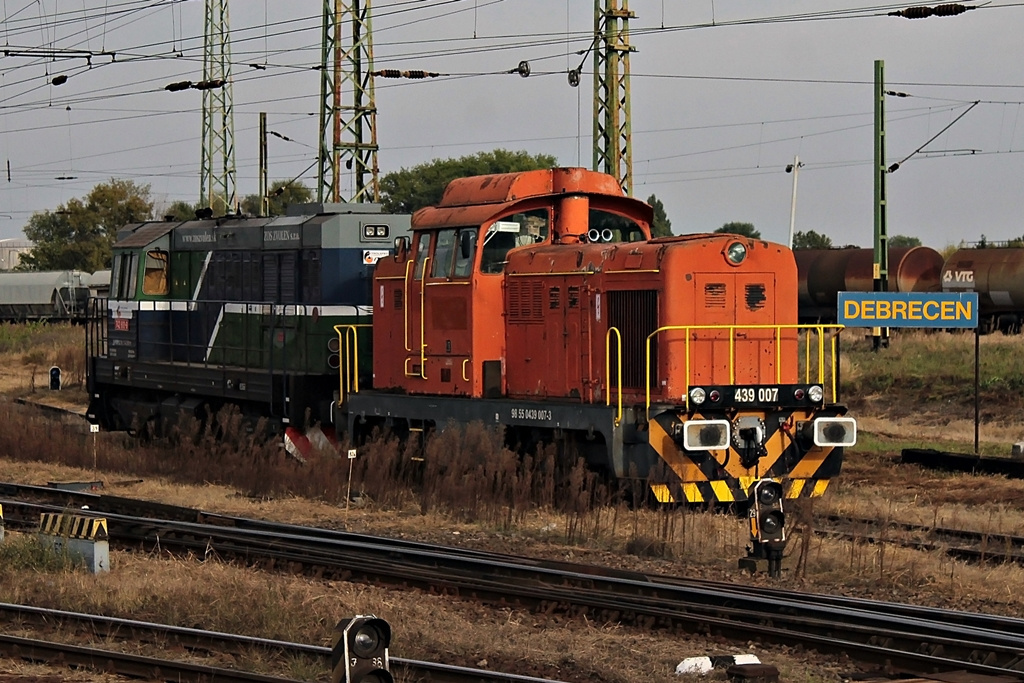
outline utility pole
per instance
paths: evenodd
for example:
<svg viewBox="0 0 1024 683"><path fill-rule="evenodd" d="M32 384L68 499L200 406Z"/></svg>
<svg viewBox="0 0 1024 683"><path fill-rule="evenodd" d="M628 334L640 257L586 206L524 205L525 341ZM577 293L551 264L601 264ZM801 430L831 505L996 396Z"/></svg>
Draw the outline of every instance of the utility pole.
<svg viewBox="0 0 1024 683"><path fill-rule="evenodd" d="M203 82L193 87L202 86L202 138L200 206L212 209L214 215L225 215L236 210L236 176L231 75L231 57L229 31L228 0L205 0Z"/></svg>
<svg viewBox="0 0 1024 683"><path fill-rule="evenodd" d="M320 140L317 198L321 202L341 202L341 165L353 172L353 191L347 202L373 202L379 200L378 167L378 152L374 90L371 14L371 0L324 0L321 71ZM347 22L351 29L346 37L342 28Z"/></svg>
<svg viewBox="0 0 1024 683"><path fill-rule="evenodd" d="M875 292L886 292L888 283L888 270L886 177L887 176L885 134L885 117L884 60L875 60L874 65L874 130L875 134L874 157L874 241L873 288ZM874 351L888 346L888 328L877 327L872 330Z"/></svg>
<svg viewBox="0 0 1024 683"><path fill-rule="evenodd" d="M593 169L615 176L626 194L632 195L633 186L632 169L629 69L629 54L635 49L629 45L629 19L636 16L628 8L628 0L607 0L595 0L594 37L594 78Z"/></svg>
<svg viewBox="0 0 1024 683"><path fill-rule="evenodd" d="M266 112L260 112L259 117L259 186L260 208L260 216L269 216L268 180L268 159L267 136L267 116Z"/></svg>
<svg viewBox="0 0 1024 683"><path fill-rule="evenodd" d="M794 242L795 228L795 220L797 200L797 192L799 169L804 165L800 161L798 155L795 155L793 164L787 166L785 171L793 173L793 180L791 206L791 217L789 231L789 238L788 245L791 250Z"/></svg>

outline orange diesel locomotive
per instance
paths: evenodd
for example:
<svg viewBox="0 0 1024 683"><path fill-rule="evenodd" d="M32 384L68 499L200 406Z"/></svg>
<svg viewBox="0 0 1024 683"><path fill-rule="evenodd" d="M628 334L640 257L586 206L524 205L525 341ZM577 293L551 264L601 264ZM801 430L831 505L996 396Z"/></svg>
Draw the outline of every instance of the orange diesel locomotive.
<svg viewBox="0 0 1024 683"><path fill-rule="evenodd" d="M463 178L450 183L438 206L422 209L412 217L413 238L398 238L395 256L379 260L373 279L373 390L347 386L341 401L348 411L350 432L379 426L400 432L475 420L504 428L510 443L526 445L557 439L610 477L642 479L658 501L737 504L751 516L752 556L769 559L769 570L777 575L785 538L782 499L821 495L841 466L843 447L855 444L856 426L837 399L837 325L797 325L797 270L792 252L785 246L724 233L650 238L651 207L622 193L614 178L577 167Z"/></svg>

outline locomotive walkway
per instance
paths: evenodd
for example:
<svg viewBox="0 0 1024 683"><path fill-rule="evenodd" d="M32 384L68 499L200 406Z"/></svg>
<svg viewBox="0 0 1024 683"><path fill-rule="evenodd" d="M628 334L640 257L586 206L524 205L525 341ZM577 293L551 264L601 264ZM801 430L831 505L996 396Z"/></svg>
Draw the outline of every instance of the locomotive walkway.
<svg viewBox="0 0 1024 683"><path fill-rule="evenodd" d="M107 518L111 542L130 545L204 554L210 551L223 558L335 578L422 588L500 605L514 604L542 612L584 614L594 620L717 635L746 642L752 640L850 656L854 661L917 674L963 670L973 674L1002 675L1024 680L1024 620L901 604L686 579L539 560L234 517L104 495L60 492L45 488L0 484L0 495L22 498L2 501L9 528L33 526L40 512L85 505ZM23 502L31 496L49 502Z"/></svg>

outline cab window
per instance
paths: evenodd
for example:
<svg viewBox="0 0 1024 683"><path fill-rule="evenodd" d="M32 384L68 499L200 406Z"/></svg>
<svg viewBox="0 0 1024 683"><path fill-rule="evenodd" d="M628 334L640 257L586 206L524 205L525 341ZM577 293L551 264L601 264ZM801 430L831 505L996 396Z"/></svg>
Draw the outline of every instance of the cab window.
<svg viewBox="0 0 1024 683"><path fill-rule="evenodd" d="M508 260L507 256L510 249L545 242L548 238L550 227L549 209L544 208L507 215L487 226L481 253L481 272L491 274L502 273Z"/></svg>
<svg viewBox="0 0 1024 683"><path fill-rule="evenodd" d="M112 278L111 295L116 299L124 300L134 298L137 279L136 266L136 255L132 253L124 253L115 256L112 272Z"/></svg>
<svg viewBox="0 0 1024 683"><path fill-rule="evenodd" d="M468 278L471 272L476 251L476 246L478 231L477 227L467 228L459 228L456 234L455 254L453 274L454 278Z"/></svg>
<svg viewBox="0 0 1024 683"><path fill-rule="evenodd" d="M435 244L430 276L434 278L448 278L451 272L452 262L455 252L455 241L456 229L446 229L438 232Z"/></svg>
<svg viewBox="0 0 1024 683"><path fill-rule="evenodd" d="M426 233L420 233L417 238L417 243L414 270L414 279L420 280L423 276L425 262L429 253L430 241L430 234Z"/></svg>
<svg viewBox="0 0 1024 683"><path fill-rule="evenodd" d="M147 295L165 295L169 293L169 253L161 250L152 250L146 253L142 291Z"/></svg>

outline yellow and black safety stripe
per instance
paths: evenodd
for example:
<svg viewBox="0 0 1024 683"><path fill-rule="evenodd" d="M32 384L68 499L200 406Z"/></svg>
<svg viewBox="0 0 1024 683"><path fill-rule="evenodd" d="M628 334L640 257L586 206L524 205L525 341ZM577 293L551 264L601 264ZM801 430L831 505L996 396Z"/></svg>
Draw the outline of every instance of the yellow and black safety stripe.
<svg viewBox="0 0 1024 683"><path fill-rule="evenodd" d="M108 536L107 523L106 518L90 517L79 515L66 515L62 513L41 513L40 518L39 532L45 534L85 540L106 540Z"/></svg>
<svg viewBox="0 0 1024 683"><path fill-rule="evenodd" d="M718 451L685 451L669 433L681 417L671 410L654 417L649 424L649 444L676 477L678 481L651 485L651 493L658 502L729 503L749 500L751 487L759 478L771 478L783 482L786 498L818 497L823 494L831 478L841 468L842 448L818 447L807 450L801 448L783 425L813 419L813 414L795 410L793 414L774 412L765 421L764 455L759 459L756 468L745 468L740 464L741 454L734 444ZM721 417L696 414L691 419L721 419Z"/></svg>

